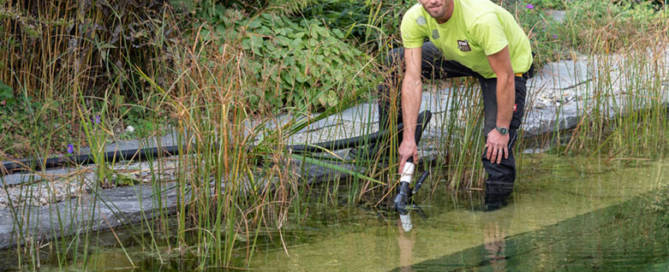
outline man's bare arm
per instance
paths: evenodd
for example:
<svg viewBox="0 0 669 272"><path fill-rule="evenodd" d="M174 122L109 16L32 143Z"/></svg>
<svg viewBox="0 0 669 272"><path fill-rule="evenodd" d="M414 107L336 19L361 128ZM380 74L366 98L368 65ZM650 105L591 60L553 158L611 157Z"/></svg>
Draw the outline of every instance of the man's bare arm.
<svg viewBox="0 0 669 272"><path fill-rule="evenodd" d="M417 161L417 149L415 139L415 131L422 95L421 65L422 55L422 48L411 48L404 51L406 70L402 83L401 96L401 107L404 127L403 134L403 140L399 147L400 163L400 173L405 165L404 164L409 158L413 157L414 161Z"/></svg>

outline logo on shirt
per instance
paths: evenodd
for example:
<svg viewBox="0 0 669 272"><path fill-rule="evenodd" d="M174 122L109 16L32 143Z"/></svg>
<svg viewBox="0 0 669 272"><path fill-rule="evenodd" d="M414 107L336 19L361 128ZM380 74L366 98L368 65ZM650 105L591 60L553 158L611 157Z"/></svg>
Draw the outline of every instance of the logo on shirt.
<svg viewBox="0 0 669 272"><path fill-rule="evenodd" d="M439 33L437 29L434 29L432 33L432 38L435 40L439 39L440 37Z"/></svg>
<svg viewBox="0 0 669 272"><path fill-rule="evenodd" d="M459 50L465 52L470 52L471 50L471 48L467 40L459 40L457 41Z"/></svg>
<svg viewBox="0 0 669 272"><path fill-rule="evenodd" d="M416 19L417 24L421 25L425 25L426 24L426 20L425 17L421 16Z"/></svg>

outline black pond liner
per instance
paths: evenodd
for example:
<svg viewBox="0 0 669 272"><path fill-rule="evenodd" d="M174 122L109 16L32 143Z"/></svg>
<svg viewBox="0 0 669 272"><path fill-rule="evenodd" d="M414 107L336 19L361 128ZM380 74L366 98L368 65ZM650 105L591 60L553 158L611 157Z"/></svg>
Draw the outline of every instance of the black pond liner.
<svg viewBox="0 0 669 272"><path fill-rule="evenodd" d="M0 169L0 176L24 172L45 170L49 169L75 165L85 165L94 163L94 158L92 154L81 154L77 155L62 156L49 158L45 160L42 158L29 158L16 161L3 161ZM331 150L337 150L356 147L363 145L367 145L376 143L383 139L388 137L391 131L383 130L372 134L349 138L306 145L291 145L287 148L292 152L297 154L322 152L324 149ZM130 149L104 152L104 161L123 161L127 160L142 161L149 159L165 156L172 156L179 155L179 150L177 145L163 147L157 147L138 149ZM429 122L432 115L430 111L425 111L419 114L417 125L416 137L419 138ZM403 130L403 125L398 123L398 131ZM187 154L189 150L184 150Z"/></svg>

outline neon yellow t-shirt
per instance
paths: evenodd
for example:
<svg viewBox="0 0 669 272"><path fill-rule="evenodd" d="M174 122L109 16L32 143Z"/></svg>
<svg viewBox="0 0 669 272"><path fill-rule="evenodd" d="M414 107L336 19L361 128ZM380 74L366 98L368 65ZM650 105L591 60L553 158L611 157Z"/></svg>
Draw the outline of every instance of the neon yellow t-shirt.
<svg viewBox="0 0 669 272"><path fill-rule="evenodd" d="M510 13L503 8L487 0L454 0L454 8L452 16L447 22L440 24L418 3L408 10L404 16L400 28L404 48L418 48L422 46L426 37L440 50L446 59L456 61L487 78L495 78L496 76L489 64L487 56L497 53L508 45L512 66L514 73L523 73L528 71L532 63L532 57L529 39Z"/></svg>

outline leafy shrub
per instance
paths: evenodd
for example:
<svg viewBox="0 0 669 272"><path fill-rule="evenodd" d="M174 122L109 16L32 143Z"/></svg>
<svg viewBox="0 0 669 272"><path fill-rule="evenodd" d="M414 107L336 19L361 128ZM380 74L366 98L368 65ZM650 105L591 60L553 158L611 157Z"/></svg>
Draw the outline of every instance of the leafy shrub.
<svg viewBox="0 0 669 272"><path fill-rule="evenodd" d="M366 1L344 0L325 0L309 5L303 9L302 14L308 18L317 18L324 21L329 28L343 30L346 34L346 38L355 40L358 44L369 45L371 49L381 49L383 45L389 42L396 43L399 36L399 28L402 16L407 9L418 2L412 0L390 1Z"/></svg>
<svg viewBox="0 0 669 272"><path fill-rule="evenodd" d="M350 96L356 89L368 87L370 82L368 74L360 72L369 58L359 50L342 41L344 34L340 29L329 30L316 20L302 19L296 22L288 18L265 13L255 17L244 19L240 12L228 9L220 9L215 17L209 20L215 24L215 35L227 41L238 41L247 54L247 58L242 59L248 75L246 79L249 86L248 98L250 103L262 105L262 101L275 108L288 107L311 110L318 110L324 107L337 105L340 98ZM206 32L205 36L213 36Z"/></svg>
<svg viewBox="0 0 669 272"><path fill-rule="evenodd" d="M220 7L241 10L247 14L255 15L261 12L264 13L268 13L286 15L292 14L311 4L318 3L320 0L170 0L170 3L176 7L184 9L198 14L202 17L211 17L216 11L217 7Z"/></svg>

